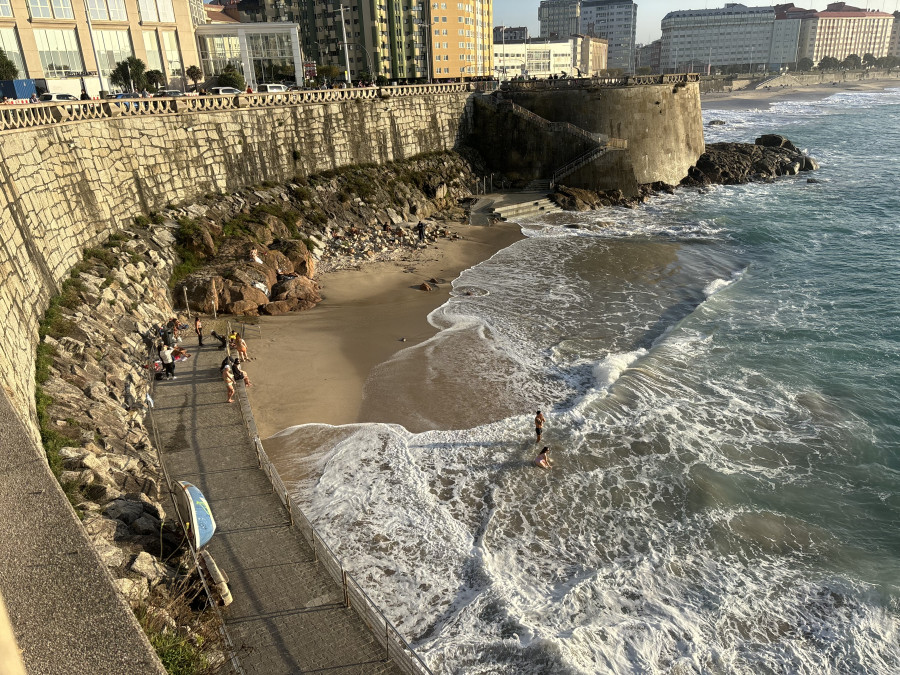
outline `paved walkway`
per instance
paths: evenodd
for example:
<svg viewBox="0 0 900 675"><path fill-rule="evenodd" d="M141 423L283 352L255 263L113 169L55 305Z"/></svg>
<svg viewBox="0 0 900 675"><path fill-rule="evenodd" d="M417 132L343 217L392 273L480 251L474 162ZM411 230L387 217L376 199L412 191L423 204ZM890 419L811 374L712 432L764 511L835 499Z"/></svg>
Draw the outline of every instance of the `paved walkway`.
<svg viewBox="0 0 900 675"><path fill-rule="evenodd" d="M114 587L112 578L101 561L48 465L42 448L37 448L17 418L5 393L0 391L0 562L0 588L27 672L42 675L152 675L165 675L164 670L126 602ZM6 672L0 660L0 673Z"/></svg>
<svg viewBox="0 0 900 675"><path fill-rule="evenodd" d="M320 564L314 561L313 552L300 532L291 527L287 515L264 472L258 468L256 454L245 430L238 403L227 404L225 388L218 371L225 354L214 346L197 347L193 337L187 341L194 358L176 365L176 381L156 382L154 411L168 470L173 480L187 480L198 486L209 501L218 529L208 548L218 564L229 576L234 603L223 611L227 629L239 653L240 662L246 675L274 675L316 672L368 675L400 673L393 662L384 661L384 650L354 611L343 606L343 593Z"/></svg>

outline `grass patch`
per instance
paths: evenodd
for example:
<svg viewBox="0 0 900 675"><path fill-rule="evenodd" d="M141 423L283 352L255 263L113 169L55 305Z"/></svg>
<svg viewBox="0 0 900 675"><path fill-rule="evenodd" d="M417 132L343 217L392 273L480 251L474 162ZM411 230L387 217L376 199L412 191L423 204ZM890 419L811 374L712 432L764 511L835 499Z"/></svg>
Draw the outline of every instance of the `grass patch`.
<svg viewBox="0 0 900 675"><path fill-rule="evenodd" d="M203 266L206 256L200 249L203 239L201 226L194 220L190 218L180 218L174 247L181 260L174 268L169 280L169 287L173 288L186 277Z"/></svg>
<svg viewBox="0 0 900 675"><path fill-rule="evenodd" d="M86 263L94 262L103 264L106 267L111 269L116 267L118 259L115 253L107 249L101 248L89 248L84 250L83 258Z"/></svg>
<svg viewBox="0 0 900 675"><path fill-rule="evenodd" d="M135 225L140 228L145 229L150 225L150 219L142 214L141 215L135 216L133 220Z"/></svg>

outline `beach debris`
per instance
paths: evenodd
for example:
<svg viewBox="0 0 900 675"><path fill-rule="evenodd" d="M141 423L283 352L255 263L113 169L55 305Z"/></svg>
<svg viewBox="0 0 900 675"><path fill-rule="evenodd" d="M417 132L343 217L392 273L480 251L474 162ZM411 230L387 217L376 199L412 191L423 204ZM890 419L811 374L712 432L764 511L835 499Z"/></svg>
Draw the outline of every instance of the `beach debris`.
<svg viewBox="0 0 900 675"><path fill-rule="evenodd" d="M418 289L428 292L434 291L435 290L435 286L433 286L427 282L422 282Z"/></svg>

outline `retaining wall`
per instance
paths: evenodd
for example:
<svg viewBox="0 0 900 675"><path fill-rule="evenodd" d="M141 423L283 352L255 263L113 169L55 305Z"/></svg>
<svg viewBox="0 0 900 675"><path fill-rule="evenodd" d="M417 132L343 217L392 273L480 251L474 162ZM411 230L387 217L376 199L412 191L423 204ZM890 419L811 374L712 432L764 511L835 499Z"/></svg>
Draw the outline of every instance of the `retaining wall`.
<svg viewBox="0 0 900 675"><path fill-rule="evenodd" d="M666 84L612 88L584 87L548 92L511 89L503 94L509 99L551 121L572 123L589 131L626 140L638 183L664 182L677 185L705 150L698 83L691 81Z"/></svg>

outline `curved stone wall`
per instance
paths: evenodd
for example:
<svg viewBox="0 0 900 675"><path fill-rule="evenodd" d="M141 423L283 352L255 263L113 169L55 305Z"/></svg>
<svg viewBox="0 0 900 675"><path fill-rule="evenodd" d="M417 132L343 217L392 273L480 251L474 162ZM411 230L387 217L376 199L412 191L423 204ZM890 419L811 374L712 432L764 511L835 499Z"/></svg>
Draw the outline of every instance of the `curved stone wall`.
<svg viewBox="0 0 900 675"><path fill-rule="evenodd" d="M505 96L514 102L551 121L572 123L589 131L627 140L632 163L638 183L664 182L677 185L705 150L698 83L681 81L676 83L612 88L606 87L584 87L544 91L512 88Z"/></svg>

